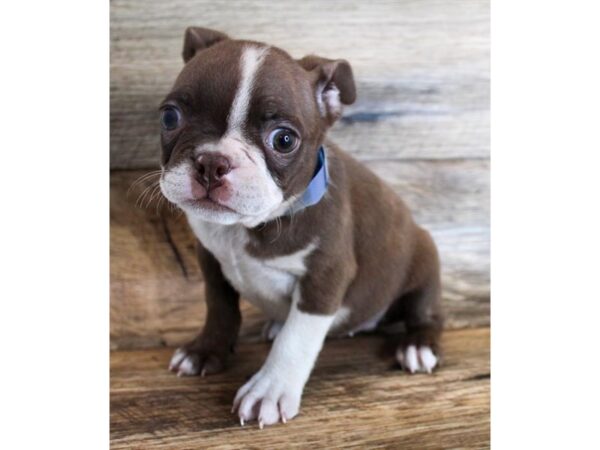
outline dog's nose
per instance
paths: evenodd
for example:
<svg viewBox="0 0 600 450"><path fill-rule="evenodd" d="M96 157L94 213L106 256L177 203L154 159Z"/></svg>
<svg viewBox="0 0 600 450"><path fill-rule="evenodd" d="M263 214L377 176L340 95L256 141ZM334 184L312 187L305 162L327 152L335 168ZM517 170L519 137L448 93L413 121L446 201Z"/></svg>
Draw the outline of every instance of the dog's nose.
<svg viewBox="0 0 600 450"><path fill-rule="evenodd" d="M207 189L221 185L223 177L231 171L231 165L228 158L221 154L212 152L210 153L203 153L195 159L194 164L196 171L196 179Z"/></svg>

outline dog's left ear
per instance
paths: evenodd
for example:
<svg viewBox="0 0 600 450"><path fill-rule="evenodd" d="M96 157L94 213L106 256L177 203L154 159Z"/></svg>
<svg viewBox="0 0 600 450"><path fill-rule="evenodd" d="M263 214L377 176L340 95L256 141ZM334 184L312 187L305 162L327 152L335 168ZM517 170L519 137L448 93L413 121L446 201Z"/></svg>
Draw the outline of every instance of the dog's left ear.
<svg viewBox="0 0 600 450"><path fill-rule="evenodd" d="M223 40L230 39L227 35L218 31L199 27L188 27L185 32L183 52L183 59L186 64L199 50L207 48Z"/></svg>
<svg viewBox="0 0 600 450"><path fill-rule="evenodd" d="M353 74L350 64L346 61L342 59L332 60L313 55L309 55L297 61L303 68L311 73L313 85L317 101L322 117L327 121L328 125L332 125L341 115L342 111L342 104L349 105L353 103L356 99L356 91Z"/></svg>

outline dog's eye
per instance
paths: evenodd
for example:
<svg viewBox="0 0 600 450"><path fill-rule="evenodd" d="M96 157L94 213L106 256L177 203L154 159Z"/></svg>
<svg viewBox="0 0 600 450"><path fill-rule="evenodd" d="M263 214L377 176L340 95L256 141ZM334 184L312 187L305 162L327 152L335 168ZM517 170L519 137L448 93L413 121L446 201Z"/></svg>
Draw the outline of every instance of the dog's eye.
<svg viewBox="0 0 600 450"><path fill-rule="evenodd" d="M162 110L161 115L161 124L164 130L173 130L179 127L181 119L181 115L180 111L176 108L172 106L168 106Z"/></svg>
<svg viewBox="0 0 600 450"><path fill-rule="evenodd" d="M286 128L280 128L273 131L269 136L269 143L272 148L279 152L284 153L289 153L296 148L298 139L294 132Z"/></svg>

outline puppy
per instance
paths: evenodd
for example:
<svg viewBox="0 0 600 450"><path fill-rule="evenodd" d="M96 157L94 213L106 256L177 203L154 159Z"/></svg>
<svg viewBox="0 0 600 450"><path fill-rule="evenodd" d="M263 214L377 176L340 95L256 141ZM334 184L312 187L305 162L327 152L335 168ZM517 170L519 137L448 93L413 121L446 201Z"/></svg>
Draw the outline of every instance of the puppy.
<svg viewBox="0 0 600 450"><path fill-rule="evenodd" d="M169 368L181 375L212 374L224 369L241 327L240 296L258 306L269 319L264 334L275 341L261 369L239 389L232 405L242 423L258 419L260 427L294 418L299 412L302 392L326 337L348 335L403 321L406 331L396 354L399 364L409 372L432 372L439 359L438 342L441 330L439 263L436 248L429 234L415 224L407 207L381 179L325 138L326 131L341 116L342 106L354 103L357 94L349 62L308 56L296 61L283 50L262 43L232 39L217 31L194 27L186 29L183 53L185 65L161 107L162 176L159 183L165 197L184 211L198 242L198 258L205 280L207 315L202 334L174 353Z"/></svg>

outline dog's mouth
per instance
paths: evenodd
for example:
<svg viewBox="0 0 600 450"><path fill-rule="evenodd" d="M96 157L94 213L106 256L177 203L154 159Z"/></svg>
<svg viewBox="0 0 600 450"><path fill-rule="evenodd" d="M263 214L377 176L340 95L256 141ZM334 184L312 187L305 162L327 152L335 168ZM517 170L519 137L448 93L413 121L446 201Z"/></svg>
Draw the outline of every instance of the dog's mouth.
<svg viewBox="0 0 600 450"><path fill-rule="evenodd" d="M205 197L203 198L197 198L185 200L185 206L189 208L198 209L214 212L222 212L237 213L236 211L229 207L217 202L209 197Z"/></svg>
<svg viewBox="0 0 600 450"><path fill-rule="evenodd" d="M242 223L247 226L252 226L265 220L273 210L277 208L281 202L276 192L269 191L269 186L257 175L253 177L249 170L245 172L240 169L239 179L235 180L224 177L217 182L204 184L193 176L194 174L190 168L186 166L163 171L161 179L161 188L166 198L193 217L211 222L227 224L236 223Z"/></svg>

